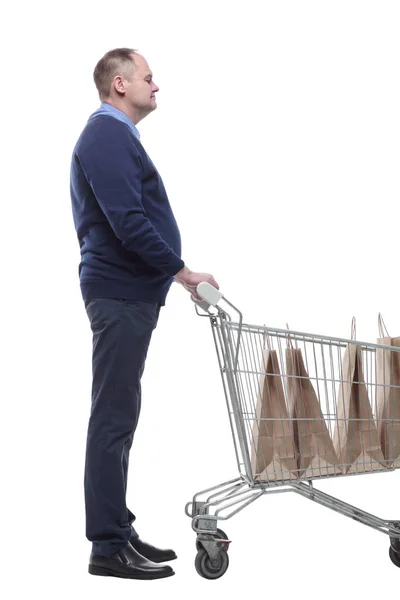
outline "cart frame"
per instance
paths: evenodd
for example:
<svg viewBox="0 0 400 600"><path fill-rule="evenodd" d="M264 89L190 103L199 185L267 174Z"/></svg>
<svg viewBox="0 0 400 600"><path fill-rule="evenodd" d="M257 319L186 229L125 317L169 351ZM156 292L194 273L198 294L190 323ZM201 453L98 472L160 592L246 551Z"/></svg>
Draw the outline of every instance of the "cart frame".
<svg viewBox="0 0 400 600"><path fill-rule="evenodd" d="M321 336L288 330L244 324L241 311L230 302L215 288L207 283L202 283L197 286L197 293L204 301L198 301L193 298L197 315L209 319L216 349L230 421L239 473L238 477L196 493L190 502L186 503L185 514L192 519L192 528L197 535L196 544L198 552L195 563L197 573L208 579L217 579L225 573L229 564L227 553L230 542L224 532L218 528L218 522L227 520L264 495L294 492L317 503L385 534L390 536L390 558L395 565L400 567L400 520L386 520L378 517L316 489L312 480L336 477L348 477L366 473L344 473L284 481L255 481L252 472L249 450L242 410L240 404L240 391L237 378L240 345L243 331L257 333L261 332L288 340L312 340L313 344L331 344L342 348L350 344L358 345L363 350L373 351L377 349L400 352L400 348L325 336ZM222 299L238 316L238 320L234 322L229 314L218 305ZM393 471L399 467L387 465L382 471Z"/></svg>

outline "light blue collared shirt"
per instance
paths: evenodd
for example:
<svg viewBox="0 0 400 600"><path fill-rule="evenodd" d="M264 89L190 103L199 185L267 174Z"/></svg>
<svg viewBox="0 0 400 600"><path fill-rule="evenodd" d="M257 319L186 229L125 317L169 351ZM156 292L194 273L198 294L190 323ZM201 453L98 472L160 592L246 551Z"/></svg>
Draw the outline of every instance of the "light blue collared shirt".
<svg viewBox="0 0 400 600"><path fill-rule="evenodd" d="M107 114L127 124L130 128L135 137L140 141L140 134L134 123L132 121L125 113L113 106L105 102L102 102L100 108L95 111L91 116L90 114L89 120L95 116L101 114Z"/></svg>

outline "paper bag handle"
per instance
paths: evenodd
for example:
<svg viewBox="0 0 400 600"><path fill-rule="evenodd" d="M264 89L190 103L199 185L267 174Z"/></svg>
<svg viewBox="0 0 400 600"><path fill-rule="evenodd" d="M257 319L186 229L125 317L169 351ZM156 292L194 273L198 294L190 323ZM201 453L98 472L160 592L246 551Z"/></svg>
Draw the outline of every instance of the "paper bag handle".
<svg viewBox="0 0 400 600"><path fill-rule="evenodd" d="M380 338L389 337L390 337L389 333L383 320L382 314L380 312L378 315L378 324L379 334Z"/></svg>
<svg viewBox="0 0 400 600"><path fill-rule="evenodd" d="M263 338L263 347L265 350L268 346L268 350L270 351L272 350L270 338L268 332L264 331Z"/></svg>
<svg viewBox="0 0 400 600"><path fill-rule="evenodd" d="M351 326L351 340L356 340L356 319L353 315Z"/></svg>
<svg viewBox="0 0 400 600"><path fill-rule="evenodd" d="M291 350L295 349L293 347L292 341L289 335L288 336L288 344ZM289 331L290 328L288 323L286 323L286 326Z"/></svg>

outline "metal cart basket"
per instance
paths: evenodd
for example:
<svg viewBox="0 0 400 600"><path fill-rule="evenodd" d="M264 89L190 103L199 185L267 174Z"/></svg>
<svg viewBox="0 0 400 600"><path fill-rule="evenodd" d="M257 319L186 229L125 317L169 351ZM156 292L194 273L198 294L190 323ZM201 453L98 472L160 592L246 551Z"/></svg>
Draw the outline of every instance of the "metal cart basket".
<svg viewBox="0 0 400 600"><path fill-rule="evenodd" d="M393 418L388 410L382 412L377 401L389 408L389 401L400 401L400 380L396 385L387 370L384 380L377 374L380 352L399 359L400 348L280 329L243 323L242 313L215 288L206 282L197 286L197 293L204 301L194 300L197 315L209 319L215 344L227 405L239 472L238 477L197 493L185 508L186 515L191 518L196 537L197 552L195 566L198 573L206 579L217 579L225 573L229 564L228 552L230 540L217 523L228 519L265 494L294 492L390 536L390 559L400 568L400 520L384 520L316 489L312 481L317 479L348 476L367 473L393 471L400 467L400 456L392 443L381 448L381 429L400 435L400 420ZM272 403L273 391L279 388L282 399L280 406L282 412L260 412L261 394ZM363 394L365 410L359 414L353 410L346 412L343 399L352 387L358 403ZM359 370L348 372L350 350L359 362ZM279 428L286 433L294 451L288 452L284 449ZM335 451L321 452L321 435ZM314 436L314 451L307 452L307 439ZM271 446L271 435L276 436L273 452L267 451ZM314 405L311 415L305 405L308 400ZM274 359L267 367L266 354ZM300 363L296 365L289 360L292 355ZM356 437L360 448L354 449ZM238 320L232 320L232 313Z"/></svg>

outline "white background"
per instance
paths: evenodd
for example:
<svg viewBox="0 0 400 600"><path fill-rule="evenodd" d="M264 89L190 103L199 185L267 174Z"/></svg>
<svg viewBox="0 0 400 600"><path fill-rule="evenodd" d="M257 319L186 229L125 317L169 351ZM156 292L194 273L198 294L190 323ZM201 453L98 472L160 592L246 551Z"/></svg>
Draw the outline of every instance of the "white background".
<svg viewBox="0 0 400 600"><path fill-rule="evenodd" d="M377 314L381 310L391 335L400 335L398 291L399 106L400 6L397 1L217 1L21 2L3 10L1 30L2 88L2 220L3 322L1 516L3 598L139 597L215 598L242 593L284 598L390 597L398 587L400 572L388 559L388 537L291 494L262 499L222 525L232 540L229 571L214 583L200 578L194 570L195 536L183 507L195 492L235 477L237 469L217 361L208 322L197 317L188 294L174 283L153 338L143 380L143 409L131 455L128 504L138 517L138 529L145 540L177 550L176 576L164 581L142 582L90 576L86 573L91 544L85 539L83 472L91 381L91 330L80 294L78 275L79 251L69 199L69 168L72 149L89 115L100 105L92 78L95 63L111 48L126 46L136 48L147 58L159 88L157 111L139 124L143 144L161 174L182 233L184 259L191 269L213 273L226 297L242 309L247 322L331 335L349 337L352 315L357 317L357 339L373 341L377 338ZM330 493L385 518L400 518L398 472L327 481L319 486Z"/></svg>

